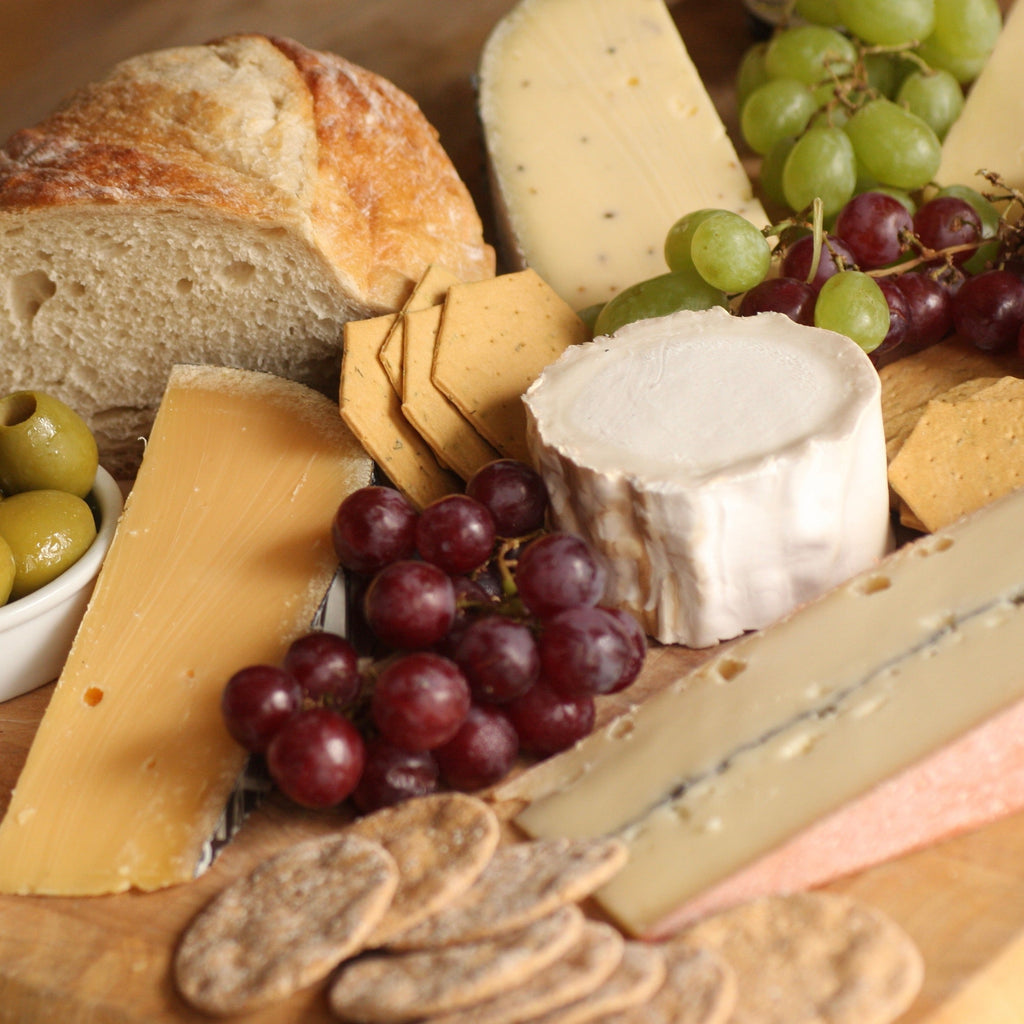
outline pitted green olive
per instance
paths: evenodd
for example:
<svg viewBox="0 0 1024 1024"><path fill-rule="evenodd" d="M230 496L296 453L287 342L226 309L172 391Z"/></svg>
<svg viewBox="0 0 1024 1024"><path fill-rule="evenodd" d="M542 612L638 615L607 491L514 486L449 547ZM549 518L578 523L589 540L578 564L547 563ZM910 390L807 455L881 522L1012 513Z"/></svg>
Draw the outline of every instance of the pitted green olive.
<svg viewBox="0 0 1024 1024"><path fill-rule="evenodd" d="M87 502L78 496L58 490L45 489L20 492L0 501L0 534L14 555L15 570L10 599L15 600L36 590L55 579L82 556L96 537L96 526L93 514Z"/></svg>
<svg viewBox="0 0 1024 1024"><path fill-rule="evenodd" d="M0 536L0 607L8 600L14 583L16 566L14 557L10 547L4 539Z"/></svg>
<svg viewBox="0 0 1024 1024"><path fill-rule="evenodd" d="M57 398L40 391L19 391L0 399L0 491L8 495L39 489L57 489L84 498L92 488L98 464L97 444L88 426L79 414Z"/></svg>

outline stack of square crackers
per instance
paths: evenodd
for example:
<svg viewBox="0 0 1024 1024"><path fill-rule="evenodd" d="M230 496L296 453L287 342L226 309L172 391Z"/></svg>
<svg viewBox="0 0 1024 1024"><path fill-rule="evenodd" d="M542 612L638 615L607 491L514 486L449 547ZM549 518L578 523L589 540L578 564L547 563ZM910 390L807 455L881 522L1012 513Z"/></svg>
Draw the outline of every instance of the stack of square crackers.
<svg viewBox="0 0 1024 1024"><path fill-rule="evenodd" d="M836 1024L886 1024L898 1018L917 996L923 973L921 957L912 940L884 914L846 897L820 892L771 897L732 908L693 925L670 940L652 944L628 938L593 912L586 899L623 865L627 848L614 838L521 841L509 836L489 803L466 794L444 793L408 801L361 819L339 833L308 840L285 849L227 887L189 923L173 964L178 989L191 1005L211 1015L227 1015L260 1008L318 983L335 1018L354 1024L641 1024L797 1024L828 1020Z"/></svg>
<svg viewBox="0 0 1024 1024"><path fill-rule="evenodd" d="M501 456L528 461L522 395L543 368L556 359L567 346L590 338L587 328L569 306L531 269L476 282L462 284L445 268L432 265L418 282L400 312L346 324L339 399L342 417L389 478L418 508L457 490L483 465Z"/></svg>
<svg viewBox="0 0 1024 1024"><path fill-rule="evenodd" d="M1024 365L1016 354L985 353L954 337L882 368L880 374L891 494L903 525L921 531L934 531L1024 484Z"/></svg>

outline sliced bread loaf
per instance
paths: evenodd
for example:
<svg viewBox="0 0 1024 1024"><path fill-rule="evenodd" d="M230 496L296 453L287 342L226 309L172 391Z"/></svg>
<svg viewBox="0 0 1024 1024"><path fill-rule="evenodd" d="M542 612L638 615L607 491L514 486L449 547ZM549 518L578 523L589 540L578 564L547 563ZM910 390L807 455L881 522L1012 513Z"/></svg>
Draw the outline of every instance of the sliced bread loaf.
<svg viewBox="0 0 1024 1024"><path fill-rule="evenodd" d="M344 321L397 309L426 265L440 262L465 281L493 275L494 257L468 191L415 102L389 82L332 54L314 52L290 40L246 35L140 55L118 64L105 79L80 89L44 122L14 134L0 151L0 391L35 387L52 392L83 414L98 437L103 465L122 476L132 473L173 363L210 363L271 371L335 393Z"/></svg>

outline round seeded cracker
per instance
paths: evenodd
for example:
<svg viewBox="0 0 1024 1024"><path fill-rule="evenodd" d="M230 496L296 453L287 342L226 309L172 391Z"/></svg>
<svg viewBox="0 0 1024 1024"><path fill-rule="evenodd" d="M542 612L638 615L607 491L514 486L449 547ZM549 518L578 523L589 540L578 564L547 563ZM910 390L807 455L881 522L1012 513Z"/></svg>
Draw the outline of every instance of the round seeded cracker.
<svg viewBox="0 0 1024 1024"><path fill-rule="evenodd" d="M500 847L477 880L455 900L414 927L394 935L388 943L389 948L408 950L472 941L522 926L548 914L560 906L581 901L610 879L627 862L627 849L623 841L610 837L574 839L560 838L531 840Z"/></svg>
<svg viewBox="0 0 1024 1024"><path fill-rule="evenodd" d="M448 1013L497 997L519 985L563 956L580 939L585 921L579 907L570 905L524 928L477 942L435 949L406 952L379 951L342 963L332 982L329 994L330 1009L342 1019L353 1024L397 1024Z"/></svg>
<svg viewBox="0 0 1024 1024"><path fill-rule="evenodd" d="M372 946L383 945L394 935L410 928L437 911L468 889L479 876L494 854L500 838L500 822L491 807L479 798L456 792L444 792L408 800L375 812L354 822L347 831L378 842L394 857L399 869L400 883L386 914L375 929L368 944Z"/></svg>
<svg viewBox="0 0 1024 1024"><path fill-rule="evenodd" d="M566 954L513 989L493 999L472 1005L453 1013L431 1018L430 1024L521 1024L580 999L594 991L608 979L622 959L625 941L621 933L612 926L598 921L586 920L580 939Z"/></svg>
<svg viewBox="0 0 1024 1024"><path fill-rule="evenodd" d="M193 918L181 940L174 958L174 977L180 992L191 1005L209 1014L224 1015L247 1011L284 998L327 976L340 961L358 951L385 911L398 885L398 869L393 858L378 844L357 836L342 834L308 840L285 849L227 887Z"/></svg>
<svg viewBox="0 0 1024 1024"><path fill-rule="evenodd" d="M923 981L923 959L917 947L901 927L880 911L845 895L822 892L808 892L767 897L741 904L694 924L673 940L689 948L710 949L722 955L736 973L738 996L729 1024L817 1024L825 1019L831 1024L889 1024L910 1007Z"/></svg>

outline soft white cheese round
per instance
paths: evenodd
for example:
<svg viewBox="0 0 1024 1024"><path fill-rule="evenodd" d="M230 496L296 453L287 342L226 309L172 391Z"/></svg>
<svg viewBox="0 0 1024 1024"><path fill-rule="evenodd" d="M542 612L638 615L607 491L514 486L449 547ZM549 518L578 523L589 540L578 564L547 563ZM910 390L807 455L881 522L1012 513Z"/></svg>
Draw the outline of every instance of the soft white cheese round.
<svg viewBox="0 0 1024 1024"><path fill-rule="evenodd" d="M549 488L556 525L583 535L603 554L610 571L608 600L634 612L657 640L701 647L762 627L866 567L885 552L890 531L886 460L878 375L864 352L845 335L798 325L780 313L743 318L715 309L641 321L569 350L542 373L525 395L530 451Z"/></svg>

